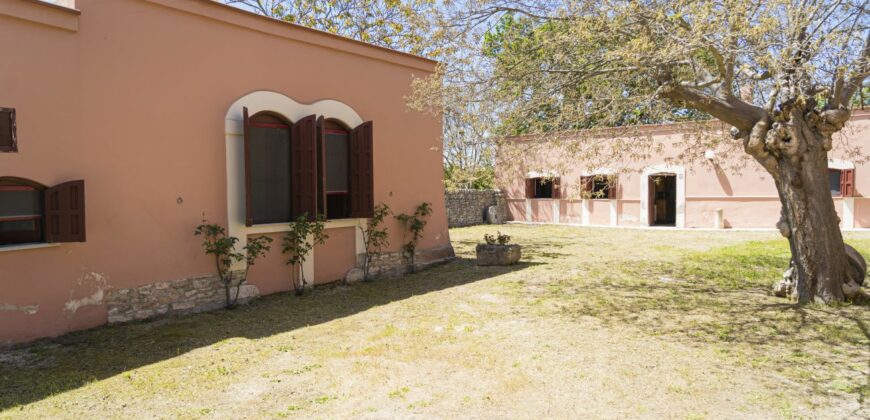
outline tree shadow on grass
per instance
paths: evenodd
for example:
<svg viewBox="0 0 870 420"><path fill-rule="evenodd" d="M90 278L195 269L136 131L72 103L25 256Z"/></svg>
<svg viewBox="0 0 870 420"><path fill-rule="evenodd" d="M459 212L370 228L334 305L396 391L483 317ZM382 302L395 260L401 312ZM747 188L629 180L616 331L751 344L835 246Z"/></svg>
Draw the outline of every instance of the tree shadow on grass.
<svg viewBox="0 0 870 420"><path fill-rule="evenodd" d="M767 265L779 263L778 259L750 258L740 255L716 258L708 254L700 262L719 266L703 272L708 277L696 278L680 272L688 257L670 267L665 264L648 269L630 269L629 274L617 273L601 281L573 283L577 279L566 279L567 287L557 288L551 298L567 302L560 310L571 318L593 317L609 325L630 325L650 334L700 347L711 345L745 363L766 368L821 391L855 395L862 407L870 391L870 330L867 325L869 308L866 302L840 306L800 305L772 296L769 287L762 287L758 281L743 283L725 277L729 271L718 269L728 265L739 276L747 273L738 269L740 264L758 270Z"/></svg>
<svg viewBox="0 0 870 420"><path fill-rule="evenodd" d="M104 379L126 371L172 358L198 348L205 347L229 338L240 337L255 339L279 334L349 316L379 306L421 295L484 280L527 268L534 264L522 263L507 267L478 267L473 260L459 258L449 263L400 278L351 285L319 288L299 298L287 292L267 296L239 308L123 325L99 327L0 351L0 410L41 400L51 395L75 389L94 381Z"/></svg>

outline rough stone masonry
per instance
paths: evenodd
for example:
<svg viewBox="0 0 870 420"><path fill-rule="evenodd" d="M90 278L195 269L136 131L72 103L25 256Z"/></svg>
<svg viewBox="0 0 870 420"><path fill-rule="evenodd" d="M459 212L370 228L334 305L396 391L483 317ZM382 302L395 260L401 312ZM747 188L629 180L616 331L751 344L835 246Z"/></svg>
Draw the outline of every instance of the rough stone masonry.
<svg viewBox="0 0 870 420"><path fill-rule="evenodd" d="M488 223L501 223L504 219L506 212L506 204L502 193L498 190L454 190L445 192L445 197L449 227L459 227L477 225ZM488 220L486 215L487 209L491 206L495 206L498 220Z"/></svg>

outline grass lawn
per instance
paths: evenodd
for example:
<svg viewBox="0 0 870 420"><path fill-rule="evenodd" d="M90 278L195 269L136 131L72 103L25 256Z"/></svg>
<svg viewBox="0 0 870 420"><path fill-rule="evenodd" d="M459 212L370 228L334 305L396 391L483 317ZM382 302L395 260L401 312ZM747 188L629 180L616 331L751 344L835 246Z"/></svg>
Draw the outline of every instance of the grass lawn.
<svg viewBox="0 0 870 420"><path fill-rule="evenodd" d="M301 298L286 294L269 296L239 309L80 332L22 348L0 351L0 417L137 418L143 417L224 418L445 417L769 418L790 417L835 418L870 417L870 305L797 307L768 293L788 261L787 244L773 233L652 231L512 225L499 227L524 247L523 263L513 267L476 267L473 260L474 244L496 228L486 226L450 230L459 258L452 263L400 279L319 289ZM870 256L870 235L849 234L846 240Z"/></svg>

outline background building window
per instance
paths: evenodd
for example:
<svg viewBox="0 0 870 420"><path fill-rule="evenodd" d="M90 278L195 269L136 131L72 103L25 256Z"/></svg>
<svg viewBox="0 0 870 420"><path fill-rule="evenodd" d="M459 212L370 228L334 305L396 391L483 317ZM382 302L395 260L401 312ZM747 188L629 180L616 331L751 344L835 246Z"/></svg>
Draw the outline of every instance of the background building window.
<svg viewBox="0 0 870 420"><path fill-rule="evenodd" d="M591 176L585 176L581 177L582 193L582 198L603 199L611 199L616 198L616 177L613 175L595 175Z"/></svg>
<svg viewBox="0 0 870 420"><path fill-rule="evenodd" d="M829 187L832 196L839 197L850 197L854 195L854 169L829 169Z"/></svg>
<svg viewBox="0 0 870 420"><path fill-rule="evenodd" d="M545 198L561 198L560 189L560 180L558 177L554 178L548 178L539 177L535 178L530 178L526 179L526 197L538 199Z"/></svg>
<svg viewBox="0 0 870 420"><path fill-rule="evenodd" d="M0 108L0 152L17 152L16 121L15 110L11 108Z"/></svg>

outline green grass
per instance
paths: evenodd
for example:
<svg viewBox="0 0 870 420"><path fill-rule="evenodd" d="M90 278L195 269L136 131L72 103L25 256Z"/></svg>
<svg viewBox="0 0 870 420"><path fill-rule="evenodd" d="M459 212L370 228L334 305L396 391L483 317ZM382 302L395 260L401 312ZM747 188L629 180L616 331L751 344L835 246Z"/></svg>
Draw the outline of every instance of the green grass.
<svg viewBox="0 0 870 420"><path fill-rule="evenodd" d="M770 289L789 259L786 243L772 233L645 231L512 225L455 229L450 232L459 258L455 262L400 279L318 289L302 298L286 294L271 295L239 309L90 330L0 352L0 417L165 417L206 418L229 414L252 417L461 416L535 415L568 416L581 412L598 416L707 418L730 416L735 410L748 417L867 416L870 393L870 307L865 305L799 306L772 296ZM523 264L512 267L477 267L473 261L473 247L485 234L501 230L524 246ZM853 234L846 241L870 256L870 236Z"/></svg>

